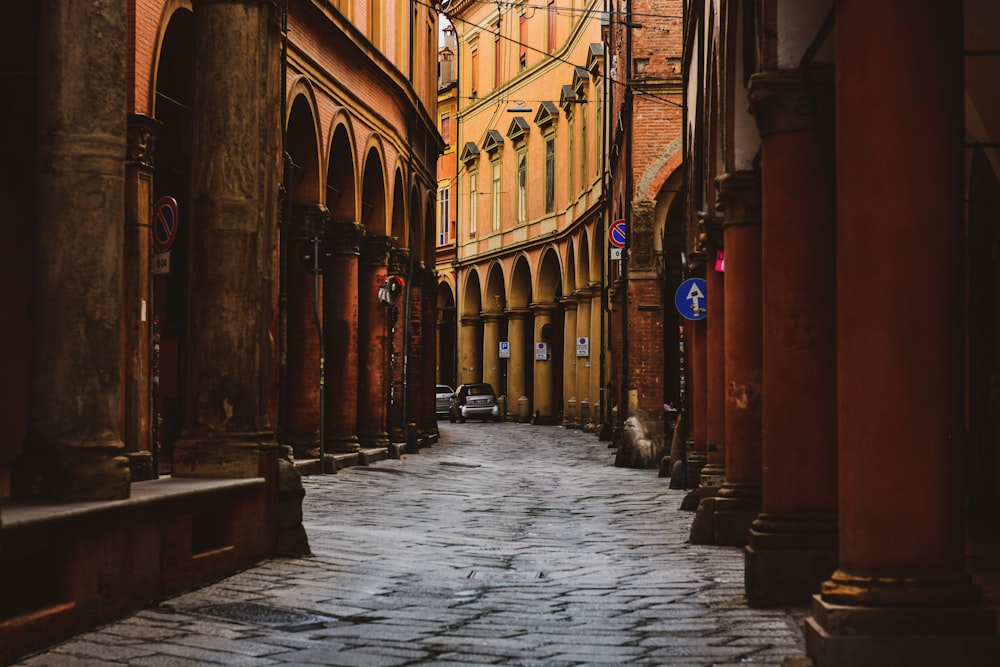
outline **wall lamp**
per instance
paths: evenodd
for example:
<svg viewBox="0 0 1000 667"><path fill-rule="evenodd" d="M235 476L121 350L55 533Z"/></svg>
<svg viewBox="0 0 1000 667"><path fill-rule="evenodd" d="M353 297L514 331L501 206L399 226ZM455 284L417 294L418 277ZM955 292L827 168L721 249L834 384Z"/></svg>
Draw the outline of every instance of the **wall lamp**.
<svg viewBox="0 0 1000 667"><path fill-rule="evenodd" d="M532 108L525 106L524 101L519 101L515 106L507 109L507 112L512 113L528 113L532 112Z"/></svg>

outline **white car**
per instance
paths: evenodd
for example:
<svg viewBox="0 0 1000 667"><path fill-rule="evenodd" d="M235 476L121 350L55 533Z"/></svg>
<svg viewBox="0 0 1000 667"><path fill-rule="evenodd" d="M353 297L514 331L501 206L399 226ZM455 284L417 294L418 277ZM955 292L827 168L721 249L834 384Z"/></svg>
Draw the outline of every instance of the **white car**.
<svg viewBox="0 0 1000 667"><path fill-rule="evenodd" d="M451 399L454 394L454 390L449 386L445 384L436 384L436 416L449 415Z"/></svg>

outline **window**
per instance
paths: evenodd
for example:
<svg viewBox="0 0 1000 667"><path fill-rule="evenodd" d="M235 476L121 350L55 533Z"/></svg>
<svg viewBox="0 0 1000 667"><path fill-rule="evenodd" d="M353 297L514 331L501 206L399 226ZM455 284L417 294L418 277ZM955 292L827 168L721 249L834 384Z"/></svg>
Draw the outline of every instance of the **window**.
<svg viewBox="0 0 1000 667"><path fill-rule="evenodd" d="M527 148L518 149L517 160L517 224L524 224L527 220L527 198L526 194L527 172Z"/></svg>
<svg viewBox="0 0 1000 667"><path fill-rule="evenodd" d="M500 35L498 31L494 38L494 80L493 85L494 89L499 88L501 84L501 48Z"/></svg>
<svg viewBox="0 0 1000 667"><path fill-rule="evenodd" d="M451 210L450 203L450 187L445 186L439 190L438 205L438 245L445 245L451 241L450 234L450 214Z"/></svg>
<svg viewBox="0 0 1000 667"><path fill-rule="evenodd" d="M551 54L555 51L556 31L556 17L555 0L548 0L547 19L548 17L547 46L547 53Z"/></svg>
<svg viewBox="0 0 1000 667"><path fill-rule="evenodd" d="M475 238L477 232L478 210L478 199L479 197L477 172L470 172L468 177L469 183L469 238Z"/></svg>
<svg viewBox="0 0 1000 667"><path fill-rule="evenodd" d="M575 150L575 117L571 116L567 118L568 130L567 142L568 146L568 159L566 173L567 201L572 201L574 197L574 186Z"/></svg>
<svg viewBox="0 0 1000 667"><path fill-rule="evenodd" d="M470 89L470 96L474 99L478 96L478 77L479 61L478 46L476 45L471 46L470 71L471 82Z"/></svg>
<svg viewBox="0 0 1000 667"><path fill-rule="evenodd" d="M449 147L451 143L450 126L450 114L445 113L441 117L441 135L445 145Z"/></svg>
<svg viewBox="0 0 1000 667"><path fill-rule="evenodd" d="M545 142L545 213L553 213L555 209L555 135L546 137Z"/></svg>
<svg viewBox="0 0 1000 667"><path fill-rule="evenodd" d="M502 161L499 159L494 159L491 163L492 178L491 179L491 231L499 231L501 228L502 210Z"/></svg>
<svg viewBox="0 0 1000 667"><path fill-rule="evenodd" d="M526 69L527 47L527 18L522 8L519 18L519 71L523 71Z"/></svg>

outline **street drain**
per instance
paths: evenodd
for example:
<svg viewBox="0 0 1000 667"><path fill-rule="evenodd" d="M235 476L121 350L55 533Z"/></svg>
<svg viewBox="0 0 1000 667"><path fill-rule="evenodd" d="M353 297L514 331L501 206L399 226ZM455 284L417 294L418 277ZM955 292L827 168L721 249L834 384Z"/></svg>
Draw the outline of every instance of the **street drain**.
<svg viewBox="0 0 1000 667"><path fill-rule="evenodd" d="M480 464L476 464L466 463L451 461L442 461L438 463L441 465L457 467L472 468L477 468L482 466Z"/></svg>
<svg viewBox="0 0 1000 667"><path fill-rule="evenodd" d="M298 632L320 628L336 619L291 609L251 603L227 603L201 607L194 610L198 614L254 625L292 632Z"/></svg>

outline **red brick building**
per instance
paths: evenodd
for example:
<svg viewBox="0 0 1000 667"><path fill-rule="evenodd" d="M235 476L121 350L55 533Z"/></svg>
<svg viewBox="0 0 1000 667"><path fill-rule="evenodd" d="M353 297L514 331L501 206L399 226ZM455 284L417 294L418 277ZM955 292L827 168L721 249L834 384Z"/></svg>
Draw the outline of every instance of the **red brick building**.
<svg viewBox="0 0 1000 667"><path fill-rule="evenodd" d="M684 273L681 261L684 233L681 59L683 52L682 2L646 2L611 2L602 22L608 59L607 166L609 171L608 220L625 222L628 237L620 258L610 261L609 282L613 307L610 336L612 351L611 395L617 408L613 438L618 446L618 464L650 467L658 465L666 450L673 414L664 408L679 406L681 388L679 318L672 299Z"/></svg>
<svg viewBox="0 0 1000 667"><path fill-rule="evenodd" d="M117 0L101 3L14 2L1 29L4 112L0 200L6 212L1 252L6 280L0 294L8 319L0 334L5 434L0 440L0 543L0 662L163 595L233 571L266 556L309 549L301 525L301 485L292 461L326 454L326 466L435 439L433 392L437 280L434 273L435 163L441 145L436 123L437 13L428 6L349 0L318 2L310 0Z"/></svg>

